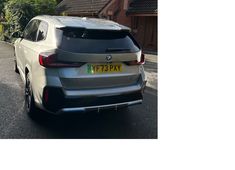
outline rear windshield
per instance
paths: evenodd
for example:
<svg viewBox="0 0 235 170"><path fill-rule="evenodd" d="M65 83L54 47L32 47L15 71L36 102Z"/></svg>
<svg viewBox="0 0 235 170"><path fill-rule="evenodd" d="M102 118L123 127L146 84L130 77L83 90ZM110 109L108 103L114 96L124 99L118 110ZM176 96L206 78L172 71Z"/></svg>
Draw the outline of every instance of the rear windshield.
<svg viewBox="0 0 235 170"><path fill-rule="evenodd" d="M120 53L137 52L140 50L139 46L130 34L129 31L120 31L98 30L89 30L81 28L71 28L65 27L67 28L62 28L63 34L62 39L59 45L59 48L63 50L78 53L116 53L114 52Z"/></svg>

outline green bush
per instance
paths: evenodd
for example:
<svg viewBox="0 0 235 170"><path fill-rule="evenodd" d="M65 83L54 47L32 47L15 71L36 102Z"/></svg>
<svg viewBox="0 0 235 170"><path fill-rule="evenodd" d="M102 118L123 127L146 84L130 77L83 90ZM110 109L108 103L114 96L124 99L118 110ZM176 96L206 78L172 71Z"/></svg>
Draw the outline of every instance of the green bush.
<svg viewBox="0 0 235 170"><path fill-rule="evenodd" d="M0 41L4 41L4 34L0 33Z"/></svg>
<svg viewBox="0 0 235 170"><path fill-rule="evenodd" d="M53 15L55 11L56 5L56 0L8 0L5 4L4 10L5 16L6 19L9 26L6 33L5 34L9 37L12 33L17 31L22 32L29 21L34 17L38 15Z"/></svg>
<svg viewBox="0 0 235 170"><path fill-rule="evenodd" d="M0 0L0 14L4 13L3 12L4 4L6 0Z"/></svg>

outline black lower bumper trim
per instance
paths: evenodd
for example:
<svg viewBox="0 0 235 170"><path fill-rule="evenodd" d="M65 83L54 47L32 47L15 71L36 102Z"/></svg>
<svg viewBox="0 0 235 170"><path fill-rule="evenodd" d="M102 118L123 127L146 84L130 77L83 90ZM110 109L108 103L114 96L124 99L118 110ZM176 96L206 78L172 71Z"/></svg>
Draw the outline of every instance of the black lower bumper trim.
<svg viewBox="0 0 235 170"><path fill-rule="evenodd" d="M132 101L144 99L143 98L141 91L138 91L138 92L126 94L110 96L92 97L73 98L67 98L65 99L65 103L64 108L79 107L95 106L100 105L105 105L118 103L122 103Z"/></svg>
<svg viewBox="0 0 235 170"><path fill-rule="evenodd" d="M68 98L66 98L61 88L47 87L45 87L43 91L48 90L48 94L49 98L47 102L46 103L44 99L43 101L44 106L48 111L55 112L63 108L68 108L85 107L102 105L106 105L119 103L123 103L131 101L141 100L143 99L142 92L140 91L118 95L106 96L102 96L96 97L98 96L84 97Z"/></svg>

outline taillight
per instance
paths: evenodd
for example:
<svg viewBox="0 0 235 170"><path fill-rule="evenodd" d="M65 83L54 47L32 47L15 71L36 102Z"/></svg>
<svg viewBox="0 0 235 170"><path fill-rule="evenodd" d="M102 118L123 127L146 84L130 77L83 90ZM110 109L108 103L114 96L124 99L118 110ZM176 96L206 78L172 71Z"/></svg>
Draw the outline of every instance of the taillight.
<svg viewBox="0 0 235 170"><path fill-rule="evenodd" d="M127 65L141 65L145 63L145 56L142 52L141 56L140 61L137 61L137 60L125 62Z"/></svg>
<svg viewBox="0 0 235 170"><path fill-rule="evenodd" d="M56 54L52 54L47 56L42 54L40 54L39 57L39 61L40 65L44 66L45 67L49 67L53 66L56 62Z"/></svg>
<svg viewBox="0 0 235 170"><path fill-rule="evenodd" d="M49 55L45 54L41 53L43 54L39 54L39 63L41 66L48 67L79 67L85 64L84 62L65 62L57 60L57 55L55 54L51 54Z"/></svg>
<svg viewBox="0 0 235 170"><path fill-rule="evenodd" d="M142 53L141 56L141 61L138 63L143 64L145 63L145 54Z"/></svg>

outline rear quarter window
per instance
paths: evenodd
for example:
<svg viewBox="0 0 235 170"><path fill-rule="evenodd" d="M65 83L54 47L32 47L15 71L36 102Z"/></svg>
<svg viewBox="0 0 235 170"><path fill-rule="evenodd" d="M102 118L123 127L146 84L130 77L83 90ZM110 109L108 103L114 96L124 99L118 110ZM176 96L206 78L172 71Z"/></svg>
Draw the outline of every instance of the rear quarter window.
<svg viewBox="0 0 235 170"><path fill-rule="evenodd" d="M111 53L109 52L116 53L122 53L120 52L126 53L131 52L129 53L137 52L141 49L140 48L139 46L128 31L124 31L102 30L89 30L81 28L70 28L66 27L61 29L63 31L61 43L60 41L59 45L58 45L60 49L71 52L78 53Z"/></svg>
<svg viewBox="0 0 235 170"><path fill-rule="evenodd" d="M46 39L48 28L48 24L46 22L42 21L39 26L37 34L37 41L41 41Z"/></svg>
<svg viewBox="0 0 235 170"><path fill-rule="evenodd" d="M40 22L40 21L35 19L35 20L30 21L30 22L26 27L24 31L24 39L31 41L36 41L36 38L38 29Z"/></svg>

